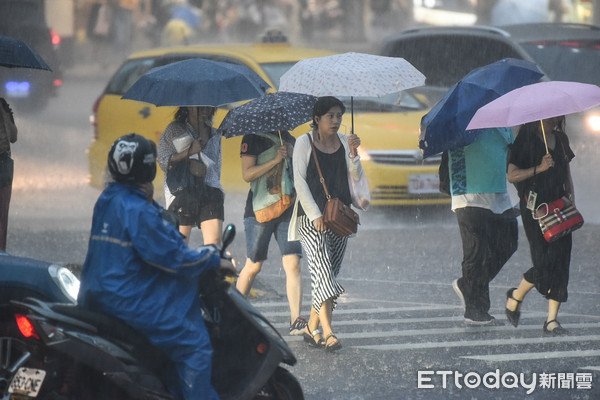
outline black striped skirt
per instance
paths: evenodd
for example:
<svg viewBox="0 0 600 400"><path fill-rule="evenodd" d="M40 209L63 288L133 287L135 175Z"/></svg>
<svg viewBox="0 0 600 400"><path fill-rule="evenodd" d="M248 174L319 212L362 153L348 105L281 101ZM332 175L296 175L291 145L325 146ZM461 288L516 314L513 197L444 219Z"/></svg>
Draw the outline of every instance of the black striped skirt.
<svg viewBox="0 0 600 400"><path fill-rule="evenodd" d="M307 261L311 278L311 287L312 307L319 313L322 303L332 298L334 310L337 304L337 298L346 290L337 282L337 277L340 271L347 244L348 237L343 237L339 236L328 229L324 231L318 231L306 216L304 215L298 217L298 230L303 250L306 256Z"/></svg>

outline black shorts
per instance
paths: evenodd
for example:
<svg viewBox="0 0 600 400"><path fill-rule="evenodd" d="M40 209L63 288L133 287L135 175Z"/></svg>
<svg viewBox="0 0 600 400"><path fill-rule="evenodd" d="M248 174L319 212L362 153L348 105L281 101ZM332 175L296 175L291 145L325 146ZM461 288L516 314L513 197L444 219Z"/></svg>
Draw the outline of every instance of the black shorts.
<svg viewBox="0 0 600 400"><path fill-rule="evenodd" d="M202 193L196 196L193 202L188 201L184 202L180 201L180 198L176 197L171 204L168 209L176 214L179 220L179 224L183 226L195 226L200 227L200 224L204 221L215 219L224 220L224 193L219 189L208 186L204 186Z"/></svg>

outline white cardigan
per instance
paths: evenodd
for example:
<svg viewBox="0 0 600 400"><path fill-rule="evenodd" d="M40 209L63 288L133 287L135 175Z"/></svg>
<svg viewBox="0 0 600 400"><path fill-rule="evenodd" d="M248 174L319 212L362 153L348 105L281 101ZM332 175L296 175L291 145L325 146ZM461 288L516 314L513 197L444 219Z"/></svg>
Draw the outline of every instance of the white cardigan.
<svg viewBox="0 0 600 400"><path fill-rule="evenodd" d="M304 211L311 222L323 215L312 196L310 189L306 180L306 174L309 162L312 155L311 145L308 136L314 133L310 132L299 137L295 144L293 154L293 162L294 184L297 194L291 219L289 224L288 235L288 240L293 241L300 240L297 229L298 211L298 204L301 203ZM368 191L368 184L359 157L351 157L350 152L350 147L348 141L349 136L338 132L338 136L344 148L348 173L349 184L353 205L360 209L366 210L370 201L370 197ZM357 185L366 188L366 193L359 193L354 189Z"/></svg>

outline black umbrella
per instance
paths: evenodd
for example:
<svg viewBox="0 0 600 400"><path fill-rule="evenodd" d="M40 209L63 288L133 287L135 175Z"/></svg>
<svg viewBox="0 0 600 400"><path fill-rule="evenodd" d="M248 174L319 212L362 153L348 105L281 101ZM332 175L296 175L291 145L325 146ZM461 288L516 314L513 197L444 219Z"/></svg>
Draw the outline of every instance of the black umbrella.
<svg viewBox="0 0 600 400"><path fill-rule="evenodd" d="M276 92L267 94L229 111L221 124L219 129L226 138L254 133L291 130L311 120L312 116L312 109L317 97L305 94L285 92Z"/></svg>
<svg viewBox="0 0 600 400"><path fill-rule="evenodd" d="M12 68L26 68L39 69L51 71L51 69L38 53L23 41L10 37L0 35L0 66Z"/></svg>

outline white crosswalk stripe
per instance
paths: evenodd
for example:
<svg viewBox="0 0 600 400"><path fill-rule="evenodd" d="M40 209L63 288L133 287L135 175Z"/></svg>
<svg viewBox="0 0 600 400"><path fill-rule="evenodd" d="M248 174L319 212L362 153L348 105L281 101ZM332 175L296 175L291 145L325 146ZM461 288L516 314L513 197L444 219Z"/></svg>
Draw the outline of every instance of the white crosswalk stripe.
<svg viewBox="0 0 600 400"><path fill-rule="evenodd" d="M516 329L502 317L497 325L476 327L465 325L460 307L446 304L390 303L367 301L354 301L346 303L335 311L334 324L337 336L344 342L344 346L369 351L399 351L430 350L454 348L464 353L459 358L478 360L489 362L509 362L513 361L558 358L589 359L600 356L599 344L600 340L600 317L586 315L561 313L561 324L571 333L566 336L548 336L542 334L541 323L545 317L544 312L531 312L523 314L520 326ZM253 304L281 331L286 341L291 343L303 341L302 337L287 335L289 312L287 302L264 302L258 301ZM579 370L598 371L600 366L588 365ZM553 351L540 351L540 346L553 345ZM478 349L486 349L485 354L478 354ZM582 348L572 348L576 344L584 344ZM501 315L503 310L497 310L496 315Z"/></svg>

